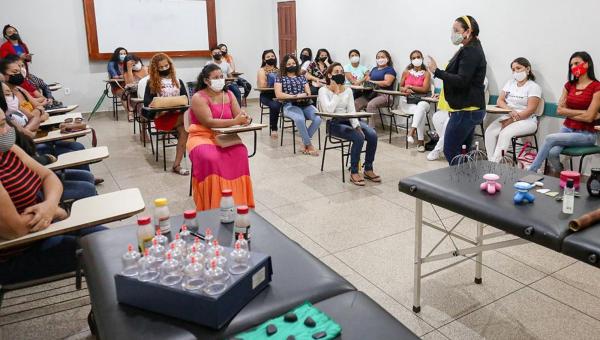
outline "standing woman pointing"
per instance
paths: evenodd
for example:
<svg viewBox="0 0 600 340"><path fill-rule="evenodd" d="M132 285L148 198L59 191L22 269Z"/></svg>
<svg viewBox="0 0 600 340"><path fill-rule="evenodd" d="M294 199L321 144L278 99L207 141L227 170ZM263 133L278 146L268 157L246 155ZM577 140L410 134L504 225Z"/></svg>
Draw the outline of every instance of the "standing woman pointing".
<svg viewBox="0 0 600 340"><path fill-rule="evenodd" d="M479 39L479 25L472 16L463 16L456 19L452 28L451 40L454 45L463 44L450 61L445 70L439 70L434 59L430 57L429 70L444 83L443 94L450 107L448 111L450 116L444 138L444 153L449 164L453 165L452 159L461 153L461 145L471 146L473 138L474 128L481 123L485 115L484 81L486 74L486 58Z"/></svg>

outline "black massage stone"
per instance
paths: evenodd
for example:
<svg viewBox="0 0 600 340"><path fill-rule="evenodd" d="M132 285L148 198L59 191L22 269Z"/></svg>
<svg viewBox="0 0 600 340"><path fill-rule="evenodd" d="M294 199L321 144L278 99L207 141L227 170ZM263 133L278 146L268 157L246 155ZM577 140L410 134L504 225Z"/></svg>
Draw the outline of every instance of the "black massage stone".
<svg viewBox="0 0 600 340"><path fill-rule="evenodd" d="M287 337L286 340L296 340L295 336L293 335L291 335Z"/></svg>
<svg viewBox="0 0 600 340"><path fill-rule="evenodd" d="M271 324L269 324L266 329L267 336L270 336L276 333L277 331L277 327L275 325Z"/></svg>
<svg viewBox="0 0 600 340"><path fill-rule="evenodd" d="M284 320L285 322L289 322L292 323L297 321L298 319L297 315L295 313L291 312L286 314L285 313Z"/></svg>
<svg viewBox="0 0 600 340"><path fill-rule="evenodd" d="M323 338L327 336L327 333L323 331L316 333L312 335L312 338L315 339L319 339Z"/></svg>
<svg viewBox="0 0 600 340"><path fill-rule="evenodd" d="M306 326L312 328L316 326L316 323L310 316L305 319L304 324Z"/></svg>

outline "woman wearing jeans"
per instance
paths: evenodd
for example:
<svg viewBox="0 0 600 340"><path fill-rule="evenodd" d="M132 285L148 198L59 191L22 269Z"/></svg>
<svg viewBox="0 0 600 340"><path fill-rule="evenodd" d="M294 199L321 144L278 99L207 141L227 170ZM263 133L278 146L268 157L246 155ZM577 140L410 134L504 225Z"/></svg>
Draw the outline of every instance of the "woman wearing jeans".
<svg viewBox="0 0 600 340"><path fill-rule="evenodd" d="M310 99L300 100L286 103L283 107L283 112L285 116L293 120L302 138L304 146L303 153L314 156L318 156L318 152L312 144L311 138L319 128L322 119L316 115L317 110L311 103ZM300 98L305 97L310 94L310 88L305 77L300 75L299 64L295 56L289 54L283 57L280 66L280 75L277 79L275 85L275 94L278 99ZM311 120L310 127L306 127L306 120Z"/></svg>
<svg viewBox="0 0 600 340"><path fill-rule="evenodd" d="M481 123L485 115L484 79L486 74L486 58L478 37L479 33L479 25L472 16L462 16L455 20L451 37L452 43L456 45L463 45L455 54L444 71L437 68L437 64L431 56L428 68L436 77L444 81L444 95L450 107L449 111L451 115L446 129L444 143L444 153L450 165L456 164L454 157L460 154L462 144L470 148L473 138L474 128Z"/></svg>
<svg viewBox="0 0 600 340"><path fill-rule="evenodd" d="M377 135L374 129L364 122L356 118L344 120L332 120L329 127L331 135L351 141L352 145L350 152L351 173L350 180L353 184L364 187L365 183L363 178L359 173L359 163L362 149L365 141L367 142L367 146L364 167L364 178L374 182L381 182L381 178L373 172L373 163L377 146ZM319 89L319 94L318 101L321 108L324 112L337 113L352 113L356 111L355 108L352 90L348 87L344 87L345 79L344 69L340 63L334 63L328 67L325 77L327 86Z"/></svg>
<svg viewBox="0 0 600 340"><path fill-rule="evenodd" d="M575 52L571 57L569 63L569 75L558 104L557 113L566 118L559 132L547 136L534 161L528 170L537 172L547 158L554 174L558 173L563 169L560 160L560 154L565 147L572 146L591 146L595 144L597 136L594 129L594 121L600 118L600 82L596 80L591 56L586 52Z"/></svg>
<svg viewBox="0 0 600 340"><path fill-rule="evenodd" d="M273 87L279 71L277 67L277 58L275 52L271 49L269 50L265 50L262 54L262 63L257 75L257 85L262 88ZM271 137L276 140L278 127L277 127L281 105L281 103L274 98L274 93L272 92L261 92L260 97L260 102L269 108L270 123Z"/></svg>

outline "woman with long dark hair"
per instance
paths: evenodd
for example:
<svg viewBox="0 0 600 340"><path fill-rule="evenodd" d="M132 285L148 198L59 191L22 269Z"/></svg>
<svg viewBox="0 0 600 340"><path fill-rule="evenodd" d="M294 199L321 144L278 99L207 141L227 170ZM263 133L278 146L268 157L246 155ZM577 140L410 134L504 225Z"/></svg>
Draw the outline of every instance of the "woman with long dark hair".
<svg viewBox="0 0 600 340"><path fill-rule="evenodd" d="M551 169L551 175L557 175L563 169L560 160L560 154L565 147L572 146L593 146L596 142L597 133L593 127L598 123L594 123L600 118L600 82L595 78L593 60L587 52L580 51L572 54L569 60L568 80L564 87L558 103L557 113L565 118L563 125L558 133L551 134L547 136L534 161L528 170L537 172L547 158Z"/></svg>
<svg viewBox="0 0 600 340"><path fill-rule="evenodd" d="M219 66L214 64L209 64L203 68L198 77L197 84L198 91L192 96L192 103L189 112L190 123L187 147L190 159L193 165L192 182L193 197L198 211L219 208L223 188L232 190L234 200L236 205L245 205L254 208L254 201L248 161L247 149L241 141L225 145L219 142L212 128L225 128L240 125L248 125L251 121L250 117L241 109L232 92L225 89L225 77Z"/></svg>
<svg viewBox="0 0 600 340"><path fill-rule="evenodd" d="M108 73L110 79L123 79L124 69L124 63L125 59L129 52L123 47L117 47L114 51L111 57L107 66Z"/></svg>
<svg viewBox="0 0 600 340"><path fill-rule="evenodd" d="M482 122L486 112L485 107L484 81L486 73L486 59L479 37L480 29L476 20L472 16L466 15L456 19L452 27L451 40L454 45L462 45L449 62L445 70L439 69L435 60L429 56L428 69L438 78L444 81L443 95L449 106L450 118L446 129L444 141L444 155L451 166L456 162L455 157L461 153L461 146L465 145L470 148L473 138L474 128Z"/></svg>
<svg viewBox="0 0 600 340"><path fill-rule="evenodd" d="M0 47L0 58L4 58L9 55L16 55L20 57L24 62L26 68L28 68L28 64L32 59L32 54L30 54L28 47L23 41L18 31L15 27L8 24L4 26L3 31L3 36L6 40Z"/></svg>
<svg viewBox="0 0 600 340"><path fill-rule="evenodd" d="M275 82L279 72L277 65L277 57L274 51L272 49L263 51L261 59L261 65L257 75L257 86L263 88L270 87L270 88L274 87ZM281 103L275 99L274 91L270 91L268 92L261 92L260 97L260 102L265 106L269 107L271 137L275 139L277 138L278 123L279 115L281 107Z"/></svg>

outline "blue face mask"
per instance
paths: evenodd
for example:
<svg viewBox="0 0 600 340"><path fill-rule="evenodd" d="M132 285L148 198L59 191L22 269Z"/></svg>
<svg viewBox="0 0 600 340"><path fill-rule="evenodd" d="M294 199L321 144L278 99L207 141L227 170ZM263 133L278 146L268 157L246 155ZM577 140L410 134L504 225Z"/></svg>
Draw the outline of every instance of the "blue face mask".
<svg viewBox="0 0 600 340"><path fill-rule="evenodd" d="M127 55L119 55L119 58L121 62L123 62L126 56Z"/></svg>

